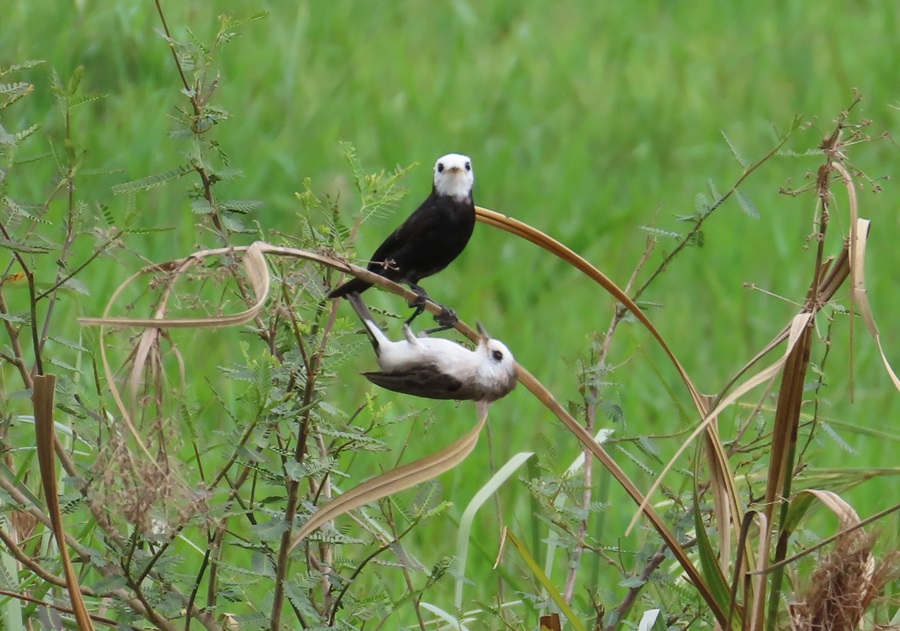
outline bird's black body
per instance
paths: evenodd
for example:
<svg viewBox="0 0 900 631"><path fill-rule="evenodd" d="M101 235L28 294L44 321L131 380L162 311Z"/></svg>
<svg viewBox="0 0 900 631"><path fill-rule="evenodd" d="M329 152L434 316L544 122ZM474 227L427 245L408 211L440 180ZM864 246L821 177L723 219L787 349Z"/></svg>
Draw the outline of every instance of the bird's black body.
<svg viewBox="0 0 900 631"><path fill-rule="evenodd" d="M474 204L471 192L466 199L459 201L452 197L440 195L434 187L432 193L375 251L367 267L371 271L396 282L406 284L422 296L425 292L418 287L418 281L442 270L458 257L465 248L473 232L476 219ZM328 298L342 297L352 292L363 292L372 285L359 279L352 279L330 292Z"/></svg>

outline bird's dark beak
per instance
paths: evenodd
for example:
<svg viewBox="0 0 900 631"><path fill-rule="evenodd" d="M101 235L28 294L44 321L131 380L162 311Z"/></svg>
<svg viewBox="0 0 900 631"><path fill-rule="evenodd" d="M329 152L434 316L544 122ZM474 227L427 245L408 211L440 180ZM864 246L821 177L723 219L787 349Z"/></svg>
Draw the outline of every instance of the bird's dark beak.
<svg viewBox="0 0 900 631"><path fill-rule="evenodd" d="M486 343L490 338L483 324L480 321L475 323L479 334L481 338L479 343Z"/></svg>

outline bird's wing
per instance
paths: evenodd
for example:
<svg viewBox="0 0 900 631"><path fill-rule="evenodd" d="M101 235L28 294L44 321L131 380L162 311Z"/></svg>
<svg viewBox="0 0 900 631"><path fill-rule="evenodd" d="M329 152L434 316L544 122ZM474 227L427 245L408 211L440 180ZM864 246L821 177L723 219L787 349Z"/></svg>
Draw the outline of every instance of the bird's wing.
<svg viewBox="0 0 900 631"><path fill-rule="evenodd" d="M370 263L370 269L379 273L382 267L381 263L397 256L397 252L403 247L408 247L410 235L415 235L427 232L427 226L436 218L429 210L434 204L433 200L434 194L433 192L401 225L392 232L376 250L371 259L375 268Z"/></svg>
<svg viewBox="0 0 900 631"><path fill-rule="evenodd" d="M444 399L463 400L471 398L468 394L468 390L461 381L454 377L440 371L433 364L422 364L413 368L389 373L383 372L367 372L361 373L373 383L388 390L430 399Z"/></svg>

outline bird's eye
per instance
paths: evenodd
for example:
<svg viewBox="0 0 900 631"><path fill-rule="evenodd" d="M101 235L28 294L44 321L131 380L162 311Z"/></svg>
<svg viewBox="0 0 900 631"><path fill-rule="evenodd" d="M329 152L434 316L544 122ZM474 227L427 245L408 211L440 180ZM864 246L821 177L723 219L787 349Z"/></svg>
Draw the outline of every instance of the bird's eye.
<svg viewBox="0 0 900 631"><path fill-rule="evenodd" d="M503 354L501 351L495 350L492 353L492 358L497 362L501 362L503 359Z"/></svg>
<svg viewBox="0 0 900 631"><path fill-rule="evenodd" d="M444 170L444 164L439 162L437 166L437 171L438 173L442 173Z"/></svg>
<svg viewBox="0 0 900 631"><path fill-rule="evenodd" d="M465 167L466 171L471 171L471 164L468 160L465 164Z"/></svg>

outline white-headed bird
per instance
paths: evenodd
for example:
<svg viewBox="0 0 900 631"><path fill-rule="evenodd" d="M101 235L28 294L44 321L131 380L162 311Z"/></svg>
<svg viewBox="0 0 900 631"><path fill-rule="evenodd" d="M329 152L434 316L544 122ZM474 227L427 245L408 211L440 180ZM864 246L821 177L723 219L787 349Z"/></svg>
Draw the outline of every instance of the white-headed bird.
<svg viewBox="0 0 900 631"><path fill-rule="evenodd" d="M431 194L397 229L392 232L376 250L367 266L368 270L396 282L408 285L420 298L410 305L417 309L406 322L408 324L424 310L424 300L429 296L418 284L420 280L441 271L460 255L468 243L473 232L476 218L473 196L474 174L470 158L460 154L448 154L438 159L434 168L433 186ZM357 279L353 279L330 291L328 298L344 297L353 292L360 293L371 287L370 283ZM436 318L444 329L456 323L456 314L445 306L443 313Z"/></svg>
<svg viewBox="0 0 900 631"><path fill-rule="evenodd" d="M346 296L366 327L381 371L362 373L366 378L377 385L393 391L431 399L473 400L485 405L505 396L514 389L517 382L516 362L508 348L498 340L490 338L479 323L480 339L475 349L471 350L449 340L415 336L407 324L403 325L405 339L394 342L387 338L374 321L360 295L354 292Z"/></svg>

